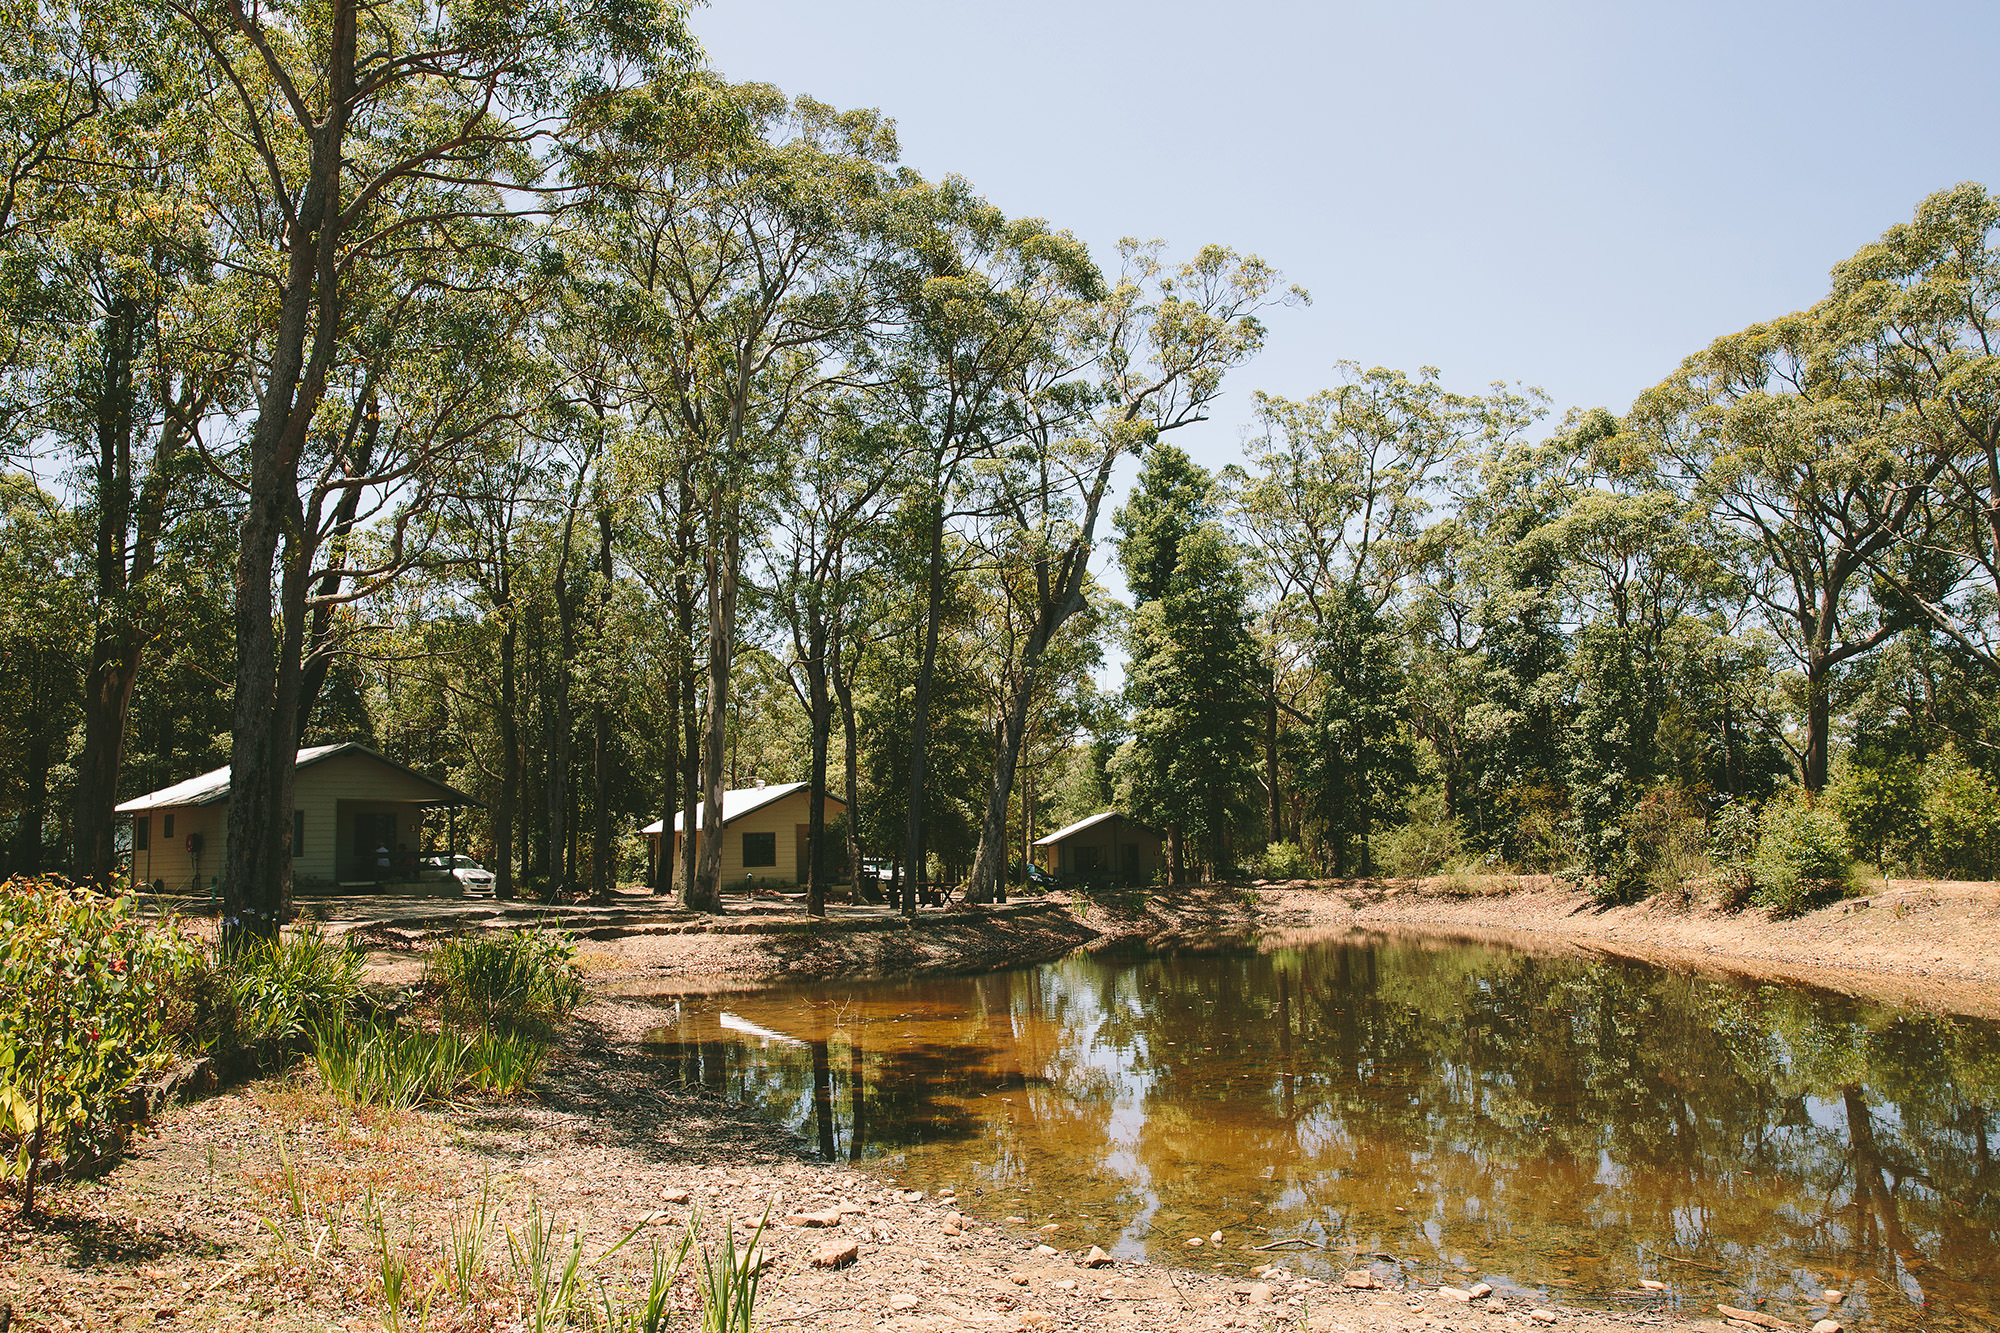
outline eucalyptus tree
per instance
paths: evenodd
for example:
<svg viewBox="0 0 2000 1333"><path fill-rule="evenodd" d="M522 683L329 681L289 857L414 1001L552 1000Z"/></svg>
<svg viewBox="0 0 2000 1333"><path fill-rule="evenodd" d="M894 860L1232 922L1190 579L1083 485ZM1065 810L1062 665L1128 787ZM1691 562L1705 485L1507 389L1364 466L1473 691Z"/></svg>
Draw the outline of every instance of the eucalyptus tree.
<svg viewBox="0 0 2000 1333"><path fill-rule="evenodd" d="M36 873L49 869L52 778L60 765L68 733L75 723L81 683L76 668L79 651L89 639L85 516L64 506L56 495L20 473L0 473L0 761L4 761L4 778L0 778L0 806L14 832L0 847L5 874Z"/></svg>
<svg viewBox="0 0 2000 1333"><path fill-rule="evenodd" d="M910 874L901 899L904 912L913 917L927 858L926 822L933 763L930 727L942 609L953 573L948 556L965 545L947 539L948 526L979 503L970 493L968 468L1021 440L1031 427L1021 392L1023 383L1047 382L1049 365L1062 366L1063 311L1101 291L1101 278L1078 243L1036 219L1011 220L954 176L936 184L908 182L889 217L900 245L882 274L901 318L874 342L869 370L881 383L890 418L917 443L907 495L921 509L924 609L912 626L917 635L906 789L900 804L906 818L900 863Z"/></svg>
<svg viewBox="0 0 2000 1333"><path fill-rule="evenodd" d="M1941 459L1924 518L1891 547L1869 551L1869 570L1991 675L2000 675L2000 329L2000 194L1968 182L1933 194L1919 204L1911 221L1896 226L1833 270L1830 294L1821 307L1845 358L1857 364L1880 418L1875 430L1909 455Z"/></svg>
<svg viewBox="0 0 2000 1333"><path fill-rule="evenodd" d="M356 294L394 280L424 282L416 252L464 258L467 231L498 215L540 206L532 192L547 182L551 145L576 109L606 95L606 70L661 74L692 47L675 13L656 6L573 0L526 8L469 0L426 6L341 0L277 9L164 0L163 11L191 34L204 59L197 74L215 140L231 157L212 176L223 262L253 319L256 371L240 466L246 485L236 582L236 668L231 815L221 877L231 935L275 933L288 882L289 798L297 705L278 663L272 580L281 539L298 521L300 469L315 438L346 435L319 422L323 400L341 383L343 356L368 314ZM395 307L392 295L369 298L375 312Z"/></svg>
<svg viewBox="0 0 2000 1333"><path fill-rule="evenodd" d="M640 353L632 390L631 448L669 451L694 472L704 554L702 578L707 615L701 818L690 806L682 811L686 826L718 830L725 786L724 745L736 643L744 528L759 511L772 461L796 412L847 376L845 351L879 320L879 294L865 275L896 146L890 125L872 112L840 112L807 98L792 100L765 85L731 85L706 74L681 87L651 89L626 101L604 133L619 159L590 241L633 297L623 308L640 317L630 332ZM683 893L688 906L711 909L720 899L721 838L707 837Z"/></svg>
<svg viewBox="0 0 2000 1333"><path fill-rule="evenodd" d="M1384 618L1417 583L1434 552L1433 511L1474 450L1517 440L1542 412L1539 395L1496 387L1485 397L1453 393L1428 366L1413 378L1401 371L1343 361L1335 367L1343 382L1298 401L1261 393L1256 400L1260 432L1246 448L1246 460L1223 473L1232 520L1251 542L1264 595L1266 686L1265 775L1272 838L1278 838L1283 815L1280 751L1284 734L1298 727L1313 735L1305 747L1309 757L1319 754L1325 726L1343 726L1325 713L1329 654L1373 642ZM1335 684L1327 697L1358 699Z"/></svg>
<svg viewBox="0 0 2000 1333"><path fill-rule="evenodd" d="M1791 748L1805 789L1816 794L1828 781L1834 685L1840 673L1914 622L1921 596L1877 596L1869 583L1904 553L1930 548L1936 488L1968 446L1946 403L1932 401L1930 417L1916 408L1909 372L1926 358L1906 355L1888 320L1859 317L1884 304L1882 286L1836 277L1836 293L1810 308L1717 340L1636 402L1627 424L1698 507L1712 515L1749 598L1800 670L1804 734ZM1905 589L1922 584L1912 561Z"/></svg>
<svg viewBox="0 0 2000 1333"><path fill-rule="evenodd" d="M1280 275L1260 260L1212 244L1171 270L1160 260L1161 244L1121 241L1122 274L1114 289L1091 301L1080 290L1053 312L1075 324L1064 341L1024 366L1018 389L1026 449L995 467L983 537L1004 563L1018 562L1030 577L1005 580L1002 585L1023 631L1001 662L1007 682L970 890L972 901L997 896L1007 862L1007 812L1033 701L1046 691L1045 662L1066 624L1086 607L1087 572L1101 509L1119 460L1154 447L1162 436L1205 419L1228 371L1248 360L1262 346L1265 330L1257 314L1271 304L1305 301L1303 290L1280 291Z"/></svg>
<svg viewBox="0 0 2000 1333"><path fill-rule="evenodd" d="M839 668L845 640L860 634L855 614L868 604L867 586L880 572L867 540L894 499L906 452L904 436L866 419L865 401L834 399L801 426L788 464L789 482L775 503L762 547L767 603L788 638L787 678L804 709L810 732L806 883L808 914L820 917L826 911L825 792L833 718L832 679Z"/></svg>

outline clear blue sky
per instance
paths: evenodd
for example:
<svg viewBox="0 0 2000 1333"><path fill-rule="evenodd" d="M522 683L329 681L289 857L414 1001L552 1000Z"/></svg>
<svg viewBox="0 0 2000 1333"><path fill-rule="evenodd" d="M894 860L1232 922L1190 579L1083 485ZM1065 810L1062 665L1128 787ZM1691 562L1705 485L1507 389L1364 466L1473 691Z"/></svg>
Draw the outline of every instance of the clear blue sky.
<svg viewBox="0 0 2000 1333"><path fill-rule="evenodd" d="M1900 219L1928 192L1967 179L2000 186L1993 77L2000 68L2000 4L1553 3L1197 4L1030 0L977 4L930 0L713 0L692 22L726 76L765 81L845 107L873 106L896 119L906 161L929 176L959 172L1004 209L1074 230L1107 262L1118 236L1164 237L1179 252L1211 240L1260 254L1314 294L1311 309L1275 313L1265 355L1232 378L1213 425L1190 429L1180 442L1211 467L1234 458L1252 388L1302 396L1330 381L1333 361L1442 369L1447 385L1473 391L1494 380L1544 387L1557 405L1624 407L1708 339L1816 300L1830 266Z"/></svg>

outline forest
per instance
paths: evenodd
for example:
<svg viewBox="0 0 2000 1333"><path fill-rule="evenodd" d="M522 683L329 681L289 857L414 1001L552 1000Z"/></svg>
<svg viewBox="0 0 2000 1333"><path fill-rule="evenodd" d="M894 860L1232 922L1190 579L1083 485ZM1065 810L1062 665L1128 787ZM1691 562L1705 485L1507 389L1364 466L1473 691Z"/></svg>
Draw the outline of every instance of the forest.
<svg viewBox="0 0 2000 1333"><path fill-rule="evenodd" d="M458 4L10 3L0 91L0 870L112 883L122 868L116 801L227 763L234 777L220 885L229 921L268 934L289 904L292 757L299 746L354 739L478 797L457 826L507 897L561 898L671 881L636 831L677 811L711 828L727 788L801 780L846 802L839 820L813 800L810 910L875 861L996 895L1019 874L1035 838L1110 804L1167 831L1171 878L1557 873L1615 901L1722 880L1783 909L1867 864L1884 873L1986 879L2000 854L2000 251L2000 197L1978 183L1942 189L1834 269L1821 300L1698 347L1627 408L1560 408L1529 387L1452 385L1439 369L1330 366L1325 389L1295 400L1254 391L1269 311L1310 299L1255 255L1129 239L1103 265L1057 220L1007 216L956 175L931 180L900 164L894 122L715 72L672 7L591 0ZM1238 462L1210 473L1186 450L1226 390L1255 403ZM686 905L712 908L723 891L719 838L679 870Z"/></svg>

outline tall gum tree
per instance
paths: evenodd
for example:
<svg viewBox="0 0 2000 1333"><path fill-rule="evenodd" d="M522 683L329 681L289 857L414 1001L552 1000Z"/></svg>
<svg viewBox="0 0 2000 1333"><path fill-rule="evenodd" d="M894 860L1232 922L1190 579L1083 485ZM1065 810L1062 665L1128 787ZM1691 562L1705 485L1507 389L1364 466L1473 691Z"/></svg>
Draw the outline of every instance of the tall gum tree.
<svg viewBox="0 0 2000 1333"><path fill-rule="evenodd" d="M1717 340L1635 404L1626 424L1668 477L1710 515L1734 551L1741 579L1766 624L1798 666L1803 732L1792 748L1804 789L1815 794L1828 782L1834 687L1841 670L1872 652L1922 615L1919 596L1881 595L1874 576L1908 564L1904 554L1934 545L1938 493L1954 468L1995 438L1990 409L1994 362L1961 322L1923 347L1925 294L1897 297L1905 289L1882 274L1905 260L1884 260L1897 245L1886 242L1836 270L1834 294L1808 309ZM1945 299L1927 304L1955 308L1978 288L1940 277ZM1960 233L1983 241L1985 230L1976 224ZM1933 390L1933 367L1948 370Z"/></svg>
<svg viewBox="0 0 2000 1333"><path fill-rule="evenodd" d="M1044 663L1063 626L1085 608L1086 579L1101 509L1117 464L1129 452L1141 452L1166 434L1205 419L1227 371L1252 357L1266 334L1258 313L1272 304L1306 302L1303 290L1281 291L1279 274L1260 260L1213 244L1171 269L1160 260L1161 245L1126 240L1119 246L1123 266L1119 282L1102 300L1076 306L1074 347L1086 353L1079 364L1097 380L1082 393L1065 394L1067 376L1032 367L1024 391L1028 449L1018 465L999 469L987 541L1033 573L1005 585L1026 629L1017 651L1005 664L1008 681L969 891L973 902L997 897L1007 863L1007 810ZM1079 401L1094 406L1094 413L1076 422L1069 404Z"/></svg>
<svg viewBox="0 0 2000 1333"><path fill-rule="evenodd" d="M692 48L676 10L583 0L524 7L472 0L433 5L327 0L277 8L167 0L165 10L194 35L216 127L240 157L229 186L240 196L228 219L231 262L260 313L260 361L243 449L246 487L235 587L236 672L231 754L232 800L221 873L227 938L275 934L288 891L296 698L287 699L274 634L273 573L281 539L298 525L298 472L357 313L351 298L371 268L449 218L510 212L546 179L556 143L574 109L604 95L606 69L658 75Z"/></svg>
<svg viewBox="0 0 2000 1333"><path fill-rule="evenodd" d="M602 153L615 160L591 221L600 262L637 295L630 308L652 312L635 329L648 363L636 374L633 409L649 429L626 432L634 447L676 450L694 474L702 540L706 639L701 812L682 811L690 828L719 829L726 782L725 748L737 641L745 522L765 498L767 465L800 407L847 378L845 351L881 317L876 288L863 279L897 148L890 124L871 112L839 112L809 98L790 99L766 85L733 85L707 76L630 98L604 127ZM682 889L685 906L706 910L720 905L722 838L699 838L697 863Z"/></svg>

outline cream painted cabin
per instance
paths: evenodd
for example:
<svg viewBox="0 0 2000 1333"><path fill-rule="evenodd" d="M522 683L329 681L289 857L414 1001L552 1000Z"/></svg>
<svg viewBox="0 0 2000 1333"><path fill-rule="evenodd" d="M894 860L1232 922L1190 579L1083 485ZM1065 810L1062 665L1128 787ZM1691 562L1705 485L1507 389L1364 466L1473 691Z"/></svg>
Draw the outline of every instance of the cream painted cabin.
<svg viewBox="0 0 2000 1333"><path fill-rule="evenodd" d="M372 882L377 878L376 849L385 844L392 853L419 854L422 816L428 808L480 805L472 798L353 742L299 750L294 785L294 883L301 887L331 887L342 882ZM118 805L117 813L131 821L131 862L136 883L162 882L170 892L203 893L219 871L227 824L230 772L227 766Z"/></svg>
<svg viewBox="0 0 2000 1333"><path fill-rule="evenodd" d="M795 884L804 882L809 855L807 850L810 796L810 785L804 782L727 790L723 801L721 883L725 889L736 889L753 876L761 882ZM665 821L655 821L641 831L649 840L655 865L665 842L671 842L672 886L679 887L683 862L680 848L683 814L674 815L672 839L664 839ZM825 795L825 817L829 824L847 808L841 798ZM699 856L701 807L698 803L695 851Z"/></svg>

